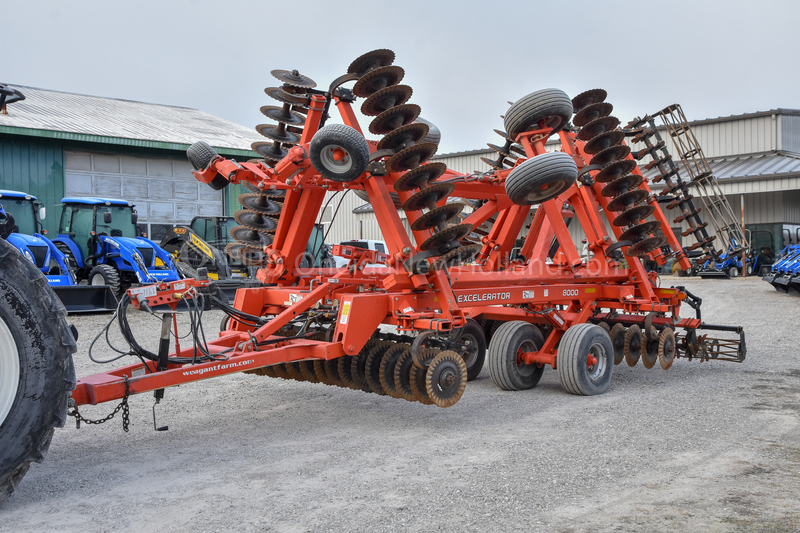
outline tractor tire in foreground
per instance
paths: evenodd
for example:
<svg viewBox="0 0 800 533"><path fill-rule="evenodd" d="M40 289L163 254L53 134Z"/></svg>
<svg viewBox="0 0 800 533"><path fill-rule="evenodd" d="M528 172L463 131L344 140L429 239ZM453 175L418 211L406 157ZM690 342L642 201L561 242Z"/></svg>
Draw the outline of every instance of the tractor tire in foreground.
<svg viewBox="0 0 800 533"><path fill-rule="evenodd" d="M600 394L606 391L610 383L614 364L614 346L608 333L601 327L587 323L575 325L569 328L561 339L557 355L557 368L561 385L567 392L578 395L593 395Z"/></svg>
<svg viewBox="0 0 800 533"><path fill-rule="evenodd" d="M68 397L75 386L75 374L71 355L76 349L75 340L66 322L66 310L48 285L45 277L13 247L0 239L0 493L11 494L33 462L41 462L48 450L55 427L63 427L66 417Z"/></svg>

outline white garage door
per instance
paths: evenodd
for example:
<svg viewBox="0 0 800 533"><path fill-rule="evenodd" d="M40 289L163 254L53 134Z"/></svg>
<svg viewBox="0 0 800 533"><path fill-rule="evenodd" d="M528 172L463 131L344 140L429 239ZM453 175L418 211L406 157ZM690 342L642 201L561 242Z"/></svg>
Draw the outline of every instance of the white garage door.
<svg viewBox="0 0 800 533"><path fill-rule="evenodd" d="M139 218L139 224L151 239L158 242L168 229L178 224L189 224L192 218L198 215L223 215L223 193L198 182L191 173L191 165L186 161L159 158L67 151L65 155L65 180L66 196L88 196L123 199L135 203Z"/></svg>

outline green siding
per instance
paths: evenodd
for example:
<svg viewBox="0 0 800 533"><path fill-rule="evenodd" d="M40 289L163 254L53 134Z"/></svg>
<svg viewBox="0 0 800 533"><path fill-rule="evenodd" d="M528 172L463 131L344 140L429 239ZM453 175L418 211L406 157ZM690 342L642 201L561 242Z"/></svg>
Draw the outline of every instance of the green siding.
<svg viewBox="0 0 800 533"><path fill-rule="evenodd" d="M24 192L35 196L47 209L47 217L43 224L50 237L56 236L60 211L54 207L64 196L64 160L63 149L60 143L22 138L6 138L0 138L0 188Z"/></svg>
<svg viewBox="0 0 800 533"><path fill-rule="evenodd" d="M248 192L239 184L230 184L225 190L225 206L224 214L228 216L233 216L238 211L242 209L242 207L238 201L238 197L244 192Z"/></svg>

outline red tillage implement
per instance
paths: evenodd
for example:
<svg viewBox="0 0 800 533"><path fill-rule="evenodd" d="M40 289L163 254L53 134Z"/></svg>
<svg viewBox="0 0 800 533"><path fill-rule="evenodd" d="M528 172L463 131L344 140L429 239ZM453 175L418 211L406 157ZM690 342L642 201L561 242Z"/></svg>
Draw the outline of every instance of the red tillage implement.
<svg viewBox="0 0 800 533"><path fill-rule="evenodd" d="M218 339L170 349L171 330L178 322L165 313L159 353L147 352L125 334L142 363L81 379L72 397L76 405L97 403L239 371L343 386L448 407L459 401L467 382L478 375L486 357L492 381L502 388L516 390L535 387L546 365L557 369L562 386L570 393L587 395L605 392L615 364L671 367L675 357L743 361L746 353L742 328L703 324L699 310L700 300L682 288L659 288L656 275L644 268L642 257L664 264L672 257L687 271L691 265L659 205L660 198L652 194L623 138L638 132L621 129L603 90L590 90L572 99L557 89L538 90L514 103L505 114L504 146L488 145L499 154L490 171L463 175L429 159L437 152L438 130L419 118L420 107L406 103L411 94L391 51L381 49L361 56L325 91L314 90L314 82L295 71L273 71L284 86L265 90L283 105L261 109L279 124L256 127L269 141L252 146L264 158L241 163L218 156L206 143L197 143L187 152L198 180L216 189L240 182L253 192L240 196L244 209L235 215L241 226L231 231L238 242L228 251L257 266L261 287L238 290L233 307L221 307L232 317ZM345 246L334 247L334 254L351 259L345 269L315 269L303 255L328 193L352 190L369 197L389 254ZM156 308L184 302L196 312L211 300L208 280L191 280L162 284L149 293L128 291L134 306ZM381 141L365 141L352 104L362 97L361 113L375 117L368 128ZM568 227L569 219L580 224L589 246L585 257L575 248ZM345 124L324 125L333 103ZM679 309L684 301L696 310L696 318L680 318ZM734 339L712 339L700 330L728 331ZM544 143L557 134L561 150L547 153ZM404 208L414 239L405 230L396 204Z"/></svg>

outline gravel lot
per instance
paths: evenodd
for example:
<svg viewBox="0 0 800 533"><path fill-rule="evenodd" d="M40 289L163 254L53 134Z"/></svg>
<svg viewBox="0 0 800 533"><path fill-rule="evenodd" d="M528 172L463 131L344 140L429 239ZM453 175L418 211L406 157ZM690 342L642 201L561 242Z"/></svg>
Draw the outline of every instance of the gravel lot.
<svg viewBox="0 0 800 533"><path fill-rule="evenodd" d="M800 299L780 294L759 279L703 281L679 280L703 299L703 318L710 323L746 326L749 354L744 364L678 360L670 370L615 367L610 391L598 397L574 397L560 390L556 371L548 370L536 390L504 393L493 385L486 371L469 385L461 401L449 410L327 386L239 374L170 389L157 409L159 425L169 424L168 432L153 431L150 393L131 398L131 431L123 433L118 418L102 426L68 426L56 432L46 462L32 467L13 497L0 499L0 531L399 531L800 531L800 366L798 362ZM79 377L105 369L87 360L88 345L108 318L98 315L71 318L81 334L75 361ZM155 352L158 323L141 312L132 321L143 342ZM99 418L111 411L113 404L83 407L84 417ZM208 312L206 331L216 333L220 313ZM100 358L112 355L101 340ZM668 277L665 286L679 281Z"/></svg>

